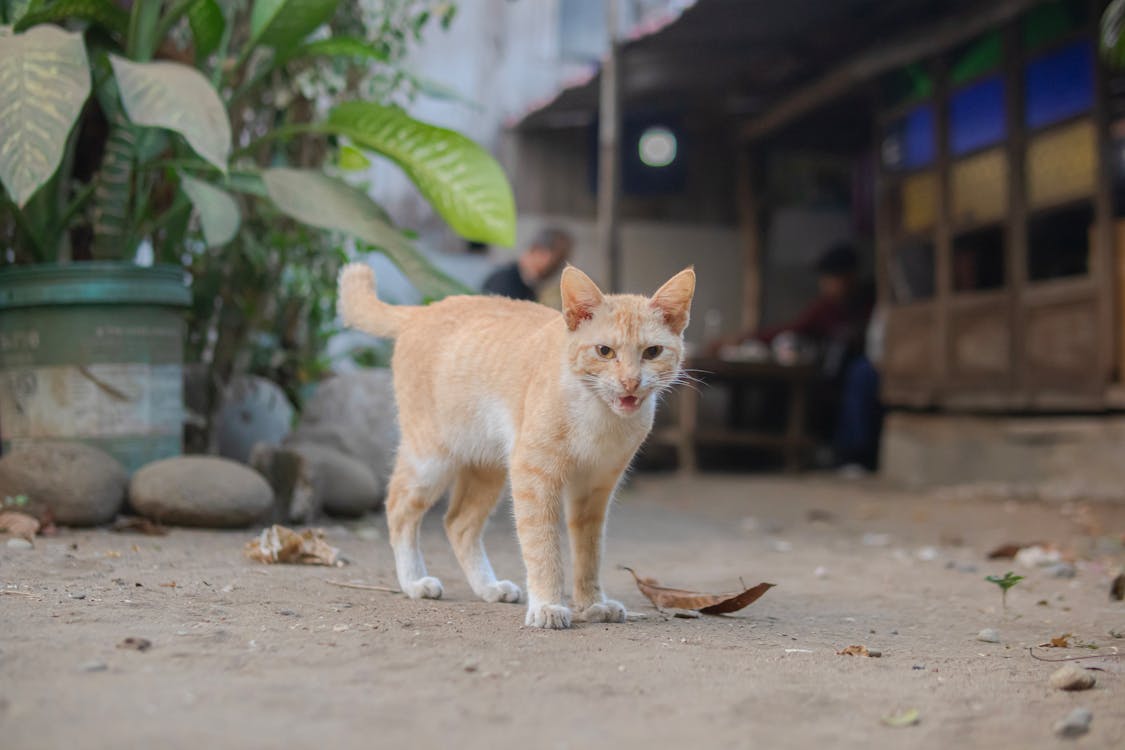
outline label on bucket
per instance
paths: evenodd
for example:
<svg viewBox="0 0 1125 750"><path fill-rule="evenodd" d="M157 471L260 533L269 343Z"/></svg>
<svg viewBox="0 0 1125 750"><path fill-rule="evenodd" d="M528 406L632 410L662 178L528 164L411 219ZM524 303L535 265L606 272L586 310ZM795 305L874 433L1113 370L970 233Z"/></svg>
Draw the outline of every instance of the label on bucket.
<svg viewBox="0 0 1125 750"><path fill-rule="evenodd" d="M97 438L109 436L179 434L183 423L182 390L182 366L178 364L159 365L137 364L94 364L87 366L71 366L10 368L0 371L0 391L8 396L0 401L0 420L5 441L50 438Z"/></svg>

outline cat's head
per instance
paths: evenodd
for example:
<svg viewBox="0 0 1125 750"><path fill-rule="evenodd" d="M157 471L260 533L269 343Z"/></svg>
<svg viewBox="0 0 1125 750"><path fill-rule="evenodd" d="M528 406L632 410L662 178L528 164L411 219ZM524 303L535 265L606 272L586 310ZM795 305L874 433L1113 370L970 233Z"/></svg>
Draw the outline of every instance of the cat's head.
<svg viewBox="0 0 1125 750"><path fill-rule="evenodd" d="M568 330L568 359L571 372L615 413L621 416L632 416L678 380L683 356L683 332L688 324L695 283L695 270L688 268L675 275L650 297L635 295L605 295L590 278L576 268L566 267L561 280L563 312Z"/></svg>

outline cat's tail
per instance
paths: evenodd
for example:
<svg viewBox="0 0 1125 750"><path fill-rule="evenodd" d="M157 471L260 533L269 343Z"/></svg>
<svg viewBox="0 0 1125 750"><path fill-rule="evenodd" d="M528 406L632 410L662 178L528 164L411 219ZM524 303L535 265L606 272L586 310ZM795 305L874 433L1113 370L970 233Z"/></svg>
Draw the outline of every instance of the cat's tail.
<svg viewBox="0 0 1125 750"><path fill-rule="evenodd" d="M390 305L378 299L376 292L374 271L366 263L354 262L343 266L338 276L338 295L337 310L345 325L379 337L393 338L398 335L407 317L411 308L402 306Z"/></svg>

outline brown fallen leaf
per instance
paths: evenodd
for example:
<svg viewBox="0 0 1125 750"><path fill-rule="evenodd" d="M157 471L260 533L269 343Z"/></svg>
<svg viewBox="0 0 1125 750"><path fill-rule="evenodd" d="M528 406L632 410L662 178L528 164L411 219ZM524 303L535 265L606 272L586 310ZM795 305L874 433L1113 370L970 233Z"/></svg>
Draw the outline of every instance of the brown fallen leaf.
<svg viewBox="0 0 1125 750"><path fill-rule="evenodd" d="M1069 640L1074 636L1070 632L1056 637L1052 637L1048 643L1044 643L1039 645L1040 648L1069 648L1070 644Z"/></svg>
<svg viewBox="0 0 1125 750"><path fill-rule="evenodd" d="M851 645L836 653L837 655L860 656L874 658L880 658L883 654L879 651L872 651L862 645Z"/></svg>
<svg viewBox="0 0 1125 750"><path fill-rule="evenodd" d="M1030 542L1028 543L1009 543L1000 545L987 554L989 560L1009 559L1014 559L1021 549L1036 546L1046 547L1047 545L1042 542Z"/></svg>
<svg viewBox="0 0 1125 750"><path fill-rule="evenodd" d="M306 529L301 533L277 524L261 531L261 536L245 544L244 552L248 558L265 563L289 563L334 566L343 566L339 550L329 545L325 540L323 531L318 529Z"/></svg>
<svg viewBox="0 0 1125 750"><path fill-rule="evenodd" d="M152 642L148 639L136 637L127 637L117 645L118 649L134 650L142 652L147 650L152 647Z"/></svg>
<svg viewBox="0 0 1125 750"><path fill-rule="evenodd" d="M167 528L158 523L146 518L138 516L121 516L115 520L110 530L121 533L137 533L145 535L158 536L163 536L168 534Z"/></svg>
<svg viewBox="0 0 1125 750"><path fill-rule="evenodd" d="M174 581L170 581L172 582L160 583L159 586L161 587L172 588L176 588L178 584Z"/></svg>
<svg viewBox="0 0 1125 750"><path fill-rule="evenodd" d="M640 591L659 609L695 610L705 614L726 614L740 610L753 603L776 584L762 583L738 593L710 594L666 587L662 586L654 579L640 576L631 568L622 566L632 574Z"/></svg>
<svg viewBox="0 0 1125 750"><path fill-rule="evenodd" d="M0 532L7 532L31 542L40 528L40 521L34 517L19 511L8 510L0 512Z"/></svg>

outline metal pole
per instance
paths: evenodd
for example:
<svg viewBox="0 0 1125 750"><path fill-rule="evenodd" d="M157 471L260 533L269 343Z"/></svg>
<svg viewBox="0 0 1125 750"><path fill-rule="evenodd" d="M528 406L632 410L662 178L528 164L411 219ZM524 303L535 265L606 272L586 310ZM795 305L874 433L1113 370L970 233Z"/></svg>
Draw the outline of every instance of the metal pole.
<svg viewBox="0 0 1125 750"><path fill-rule="evenodd" d="M620 189L620 161L619 150L621 125L620 46L618 39L618 0L609 0L606 4L606 19L608 47L601 71L599 107L597 213L597 231L599 251L608 262L608 285L611 292L621 291L622 281L618 217Z"/></svg>

